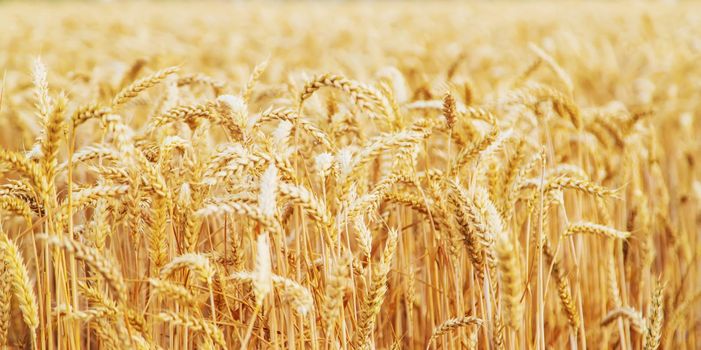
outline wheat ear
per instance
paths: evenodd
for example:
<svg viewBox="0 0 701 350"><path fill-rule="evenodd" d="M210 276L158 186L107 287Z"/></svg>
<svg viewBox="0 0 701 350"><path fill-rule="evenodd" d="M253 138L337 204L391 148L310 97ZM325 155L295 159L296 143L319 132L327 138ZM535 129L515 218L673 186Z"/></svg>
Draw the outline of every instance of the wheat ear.
<svg viewBox="0 0 701 350"><path fill-rule="evenodd" d="M482 320L478 318L471 316L466 315L464 316L456 317L445 321L435 328L434 329L429 339L426 349L429 349L431 344L439 337L448 333L450 333L460 328L468 326L481 326Z"/></svg>
<svg viewBox="0 0 701 350"><path fill-rule="evenodd" d="M2 256L5 261L5 266L9 273L12 287L11 288L13 294L19 305L22 315L24 321L30 330L34 344L36 344L36 330L39 324L39 317L37 300L29 276L28 272L18 248L14 242L10 240L4 232L0 231L0 248L3 252Z"/></svg>

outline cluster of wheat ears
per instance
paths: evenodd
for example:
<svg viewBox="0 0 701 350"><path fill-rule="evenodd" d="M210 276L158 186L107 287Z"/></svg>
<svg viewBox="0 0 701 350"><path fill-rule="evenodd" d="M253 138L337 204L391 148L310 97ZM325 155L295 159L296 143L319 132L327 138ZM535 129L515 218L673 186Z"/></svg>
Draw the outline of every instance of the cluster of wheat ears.
<svg viewBox="0 0 701 350"><path fill-rule="evenodd" d="M214 5L208 10L185 4L133 4L123 7L72 5L0 5L0 63L5 71L0 98L0 344L25 349L233 349L242 348L365 349L647 349L698 348L701 297L699 144L701 25L686 7L583 5L570 12L560 5L370 4L313 4Z"/></svg>

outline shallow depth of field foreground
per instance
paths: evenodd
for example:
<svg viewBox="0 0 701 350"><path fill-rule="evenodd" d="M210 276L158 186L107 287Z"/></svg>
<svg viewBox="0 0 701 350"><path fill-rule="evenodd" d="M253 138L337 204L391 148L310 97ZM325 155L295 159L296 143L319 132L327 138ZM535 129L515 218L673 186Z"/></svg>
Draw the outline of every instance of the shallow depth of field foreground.
<svg viewBox="0 0 701 350"><path fill-rule="evenodd" d="M230 3L59 4L0 3L0 342L12 349L689 349L701 348L701 135L701 4L395 3L292 3L234 4Z"/></svg>

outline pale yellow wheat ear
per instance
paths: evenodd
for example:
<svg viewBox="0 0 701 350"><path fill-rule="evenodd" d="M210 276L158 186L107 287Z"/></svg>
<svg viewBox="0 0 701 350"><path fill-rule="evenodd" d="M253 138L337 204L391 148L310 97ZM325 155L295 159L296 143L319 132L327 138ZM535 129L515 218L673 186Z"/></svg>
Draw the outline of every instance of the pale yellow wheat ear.
<svg viewBox="0 0 701 350"><path fill-rule="evenodd" d="M646 326L645 321L641 313L638 311L629 307L621 307L612 310L604 316L601 322L602 325L608 325L619 318L623 317L631 322L631 325L634 330L639 333L644 333Z"/></svg>
<svg viewBox="0 0 701 350"><path fill-rule="evenodd" d="M443 107L442 112L447 124L448 128L452 130L457 120L456 102L453 96L448 91L443 98Z"/></svg>
<svg viewBox="0 0 701 350"><path fill-rule="evenodd" d="M326 333L330 335L336 322L340 316L343 298L346 288L350 287L351 268L350 270L351 259L349 255L345 255L335 262L331 268L326 281L323 308L321 314L326 324Z"/></svg>
<svg viewBox="0 0 701 350"><path fill-rule="evenodd" d="M428 342L426 349L430 349L431 345L439 337L452 332L460 328L470 326L481 326L483 322L481 319L471 316L467 315L463 316L452 318L442 323L433 330Z"/></svg>
<svg viewBox="0 0 701 350"><path fill-rule="evenodd" d="M10 328L11 309L12 289L12 281L13 279L9 264L5 261L0 262L0 346L6 345L8 340L8 332ZM4 254L2 254L3 258L4 261Z"/></svg>
<svg viewBox="0 0 701 350"><path fill-rule="evenodd" d="M180 67L169 67L137 80L124 88L116 94L112 101L111 106L113 109L121 106L135 97L141 92L158 84L164 80L168 76L178 71Z"/></svg>
<svg viewBox="0 0 701 350"><path fill-rule="evenodd" d="M49 185L47 180L43 173L43 169L40 165L29 159L24 155L17 152L5 150L4 148L0 148L0 161L3 166L7 164L11 165L12 170L16 171L24 176L26 176L35 187L37 193L42 200L48 200L49 192Z"/></svg>
<svg viewBox="0 0 701 350"><path fill-rule="evenodd" d="M111 111L110 107L106 107L96 103L91 103L80 107L74 111L69 120L73 129L77 129L76 128L89 120L101 120L107 116Z"/></svg>
<svg viewBox="0 0 701 350"><path fill-rule="evenodd" d="M154 215L151 226L151 231L149 234L149 256L157 272L159 270L164 266L167 261L168 255L167 237L168 205L168 200L159 196L153 204L153 209Z"/></svg>
<svg viewBox="0 0 701 350"><path fill-rule="evenodd" d="M270 164L261 177L258 202L259 202L259 207L263 215L270 217L274 217L277 206L278 171L274 164Z"/></svg>
<svg viewBox="0 0 701 350"><path fill-rule="evenodd" d="M65 96L61 93L53 104L51 110L44 123L44 133L41 145L42 159L42 166L49 182L53 182L56 172L56 168L58 164L57 155L58 157L59 146L63 132L65 119L64 112L67 103Z"/></svg>
<svg viewBox="0 0 701 350"><path fill-rule="evenodd" d="M305 187L291 184L281 181L278 185L280 196L301 207L304 212L316 225L323 233L327 243L332 247L337 245L328 234L332 226L333 221L325 202L321 201L317 196Z"/></svg>
<svg viewBox="0 0 701 350"><path fill-rule="evenodd" d="M179 74L175 86L180 87L188 85L198 85L196 84L211 86L216 94L217 93L227 88L226 82L221 81L214 78L210 76L200 73L196 73L194 74Z"/></svg>
<svg viewBox="0 0 701 350"><path fill-rule="evenodd" d="M545 190L545 192L549 192L553 190L571 189L599 197L608 197L617 195L617 190L608 189L586 180L582 180L567 176L558 176L547 183Z"/></svg>
<svg viewBox="0 0 701 350"><path fill-rule="evenodd" d="M502 282L502 296L506 313L506 324L514 329L518 329L521 323L523 315L523 305L520 300L521 296L521 290L523 286L523 277L520 270L518 260L519 256L518 251L506 232L502 232L497 239L496 248L499 264L500 278Z"/></svg>
<svg viewBox="0 0 701 350"><path fill-rule="evenodd" d="M272 292L273 287L284 302L289 303L294 311L301 315L305 315L311 311L314 307L314 301L309 290L300 284L288 278L273 274L270 274L271 288L268 293ZM256 293L265 292L260 290L256 287L258 276L256 272L236 272L230 276L233 279L240 282L252 283L254 292L258 298Z"/></svg>
<svg viewBox="0 0 701 350"><path fill-rule="evenodd" d="M309 290L298 283L290 279L272 274L272 280L276 290L282 298L284 302L288 302L296 312L302 315L305 315L313 309L314 305L314 301Z"/></svg>
<svg viewBox="0 0 701 350"><path fill-rule="evenodd" d="M488 238L491 234L488 227L475 203L467 192L460 184L455 181L449 181L447 197L450 207L453 211L458 230L466 246L477 276L481 281L484 277L484 272L487 268L487 248L493 241ZM494 255L490 254L492 258L491 261L495 263Z"/></svg>
<svg viewBox="0 0 701 350"><path fill-rule="evenodd" d="M246 101L241 96L235 95L222 95L217 97L216 104L216 108L220 115L220 119L219 121L226 129L231 136L239 140L245 132L247 123L246 119L248 111L248 107Z"/></svg>
<svg viewBox="0 0 701 350"><path fill-rule="evenodd" d="M583 222L577 223L571 223L568 227L564 234L566 236L578 234L583 234L598 235L600 236L618 239L625 239L630 236L630 232L621 231L610 227L593 223Z"/></svg>
<svg viewBox="0 0 701 350"><path fill-rule="evenodd" d="M302 104L318 90L324 87L332 87L344 91L350 96L354 103L358 103L361 109L365 109L369 110L371 106L370 102L364 94L358 83L357 83L339 75L329 74L324 74L316 77L306 83L299 95L298 102L298 109L301 110Z"/></svg>
<svg viewBox="0 0 701 350"><path fill-rule="evenodd" d="M552 273L556 281L556 285L558 294L562 308L567 316L568 323L575 334L579 331L580 321L580 317L578 309L572 294L569 279L559 261L556 260L553 252L548 241L546 239L543 245L543 253L547 260L552 266Z"/></svg>
<svg viewBox="0 0 701 350"><path fill-rule="evenodd" d="M324 152L315 156L314 160L315 162L315 169L317 173L322 180L323 181L329 176L332 169L333 163L333 157L329 152Z"/></svg>
<svg viewBox="0 0 701 350"><path fill-rule="evenodd" d="M265 71L268 65L270 58L266 58L266 59L255 66L248 80L242 93L242 97L245 102L248 103L250 102L250 99L256 84Z"/></svg>
<svg viewBox="0 0 701 350"><path fill-rule="evenodd" d="M19 249L14 242L9 239L5 233L0 229L0 250L2 250L2 255L5 262L6 273L9 273L9 281L11 284L11 290L19 306L24 322L30 330L33 344L36 344L37 335L36 330L39 325L39 310L35 292L26 267L23 260Z"/></svg>
<svg viewBox="0 0 701 350"><path fill-rule="evenodd" d="M664 319L664 286L662 282L658 280L652 292L651 298L646 317L646 327L643 339L643 346L645 350L655 350L659 347L661 338Z"/></svg>
<svg viewBox="0 0 701 350"><path fill-rule="evenodd" d="M272 273L272 265L270 254L270 244L267 234L262 234L258 236L256 243L256 251L254 271L253 289L255 296L256 303L261 306L264 299L272 290L273 286Z"/></svg>
<svg viewBox="0 0 701 350"><path fill-rule="evenodd" d="M370 230L367 226L362 216L358 216L354 221L354 226L356 234L356 241L359 247L363 257L367 258L371 256L372 242L372 234Z"/></svg>
<svg viewBox="0 0 701 350"><path fill-rule="evenodd" d="M124 305L127 300L127 288L120 270L117 265L94 248L85 245L69 238L61 238L57 236L41 234L37 236L38 239L45 240L48 245L57 247L63 249L68 253L83 261L102 276L116 298L117 302Z"/></svg>
<svg viewBox="0 0 701 350"><path fill-rule="evenodd" d="M391 229L388 234L387 242L379 263L374 266L370 286L361 309L360 316L355 335L355 347L362 349L367 349L371 348L373 343L371 335L376 326L378 313L379 314L387 292L388 291L387 280L397 243L398 233L395 229Z"/></svg>
<svg viewBox="0 0 701 350"><path fill-rule="evenodd" d="M159 275L161 279L166 279L174 274L178 270L186 268L193 272L198 279L210 285L215 274L215 271L208 258L202 254L192 253L188 253L179 256L166 263L161 269Z"/></svg>
<svg viewBox="0 0 701 350"><path fill-rule="evenodd" d="M391 264L393 258L396 251L399 232L396 228L391 228L388 232L387 239L383 253L381 263Z"/></svg>
<svg viewBox="0 0 701 350"><path fill-rule="evenodd" d="M32 221L33 210L27 202L21 199L14 196L7 195L0 197L0 209L4 210L11 213L22 216L26 221L27 223L31 223Z"/></svg>
<svg viewBox="0 0 701 350"><path fill-rule="evenodd" d="M191 291L181 285L165 280L150 278L149 282L152 287L152 293L161 295L170 300L176 301L186 306L195 306L196 304L195 298Z"/></svg>
<svg viewBox="0 0 701 350"><path fill-rule="evenodd" d="M34 95L36 106L40 120L44 121L48 118L52 105L52 100L49 94L48 79L48 71L46 66L43 62L40 57L36 57L33 62L32 69L32 82L34 86Z"/></svg>

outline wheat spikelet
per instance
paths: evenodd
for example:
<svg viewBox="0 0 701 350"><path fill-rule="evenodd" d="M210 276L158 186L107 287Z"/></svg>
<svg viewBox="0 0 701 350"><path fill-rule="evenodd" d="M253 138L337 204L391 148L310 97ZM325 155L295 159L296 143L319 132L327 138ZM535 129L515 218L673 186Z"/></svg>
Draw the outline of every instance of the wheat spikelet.
<svg viewBox="0 0 701 350"><path fill-rule="evenodd" d="M51 112L49 114L44 126L45 127L41 146L41 153L43 156L42 163L42 167L46 175L48 182L52 182L56 173L57 159L60 141L64 126L64 111L66 103L66 98L62 95L60 95L53 104Z"/></svg>
<svg viewBox="0 0 701 350"><path fill-rule="evenodd" d="M581 222L579 223L571 223L564 234L565 236L577 234L591 234L598 235L611 238L620 239L626 239L630 236L630 232L621 231L614 229L610 227L597 224L585 222Z"/></svg>
<svg viewBox="0 0 701 350"><path fill-rule="evenodd" d="M262 214L268 217L274 217L277 206L276 201L278 181L277 176L277 168L271 163L269 166L261 177L260 188L258 203Z"/></svg>
<svg viewBox="0 0 701 350"><path fill-rule="evenodd" d="M494 323L494 331L492 337L492 341L497 349L502 350L505 348L504 329L504 325L500 317L496 316Z"/></svg>
<svg viewBox="0 0 701 350"><path fill-rule="evenodd" d="M313 220L318 223L324 228L331 227L332 223L331 219L325 204L314 195L307 189L303 187L290 184L281 181L278 185L278 189L282 197L292 201L295 205L300 205L307 215Z"/></svg>
<svg viewBox="0 0 701 350"><path fill-rule="evenodd" d="M433 218L436 229L448 233L452 230L448 218L445 208L440 204L435 203L435 201L429 198L425 199L420 196L404 192L390 192L385 194L385 200L395 203L407 206L429 218Z"/></svg>
<svg viewBox="0 0 701 350"><path fill-rule="evenodd" d="M13 277L8 263L3 262L0 267L0 345L6 346L8 342L8 333L10 326L12 289Z"/></svg>
<svg viewBox="0 0 701 350"><path fill-rule="evenodd" d="M129 187L126 185L98 185L94 187L82 189L71 194L73 203L71 207L75 210L89 205L101 199L114 198L127 194ZM66 200L62 205L62 212L68 215L68 204Z"/></svg>
<svg viewBox="0 0 701 350"><path fill-rule="evenodd" d="M499 236L505 233L504 222L493 203L490 201L488 193L483 187L478 187L474 189L473 200L475 206L479 212L474 218L482 222L486 229L480 238L485 251L485 255L491 278L496 281L497 261L495 245Z"/></svg>
<svg viewBox="0 0 701 350"><path fill-rule="evenodd" d="M496 142L499 138L499 132L496 128L493 129L482 138L467 148L463 149L456 157L454 161L454 164L451 168L454 174L455 173L466 165Z"/></svg>
<svg viewBox="0 0 701 350"><path fill-rule="evenodd" d="M121 273L115 263L101 254L94 248L88 247L83 244L68 238L60 238L56 236L40 235L36 237L41 240L45 240L48 245L57 247L62 249L88 264L92 269L101 274L112 291L118 303L122 304L126 303L127 295L127 289Z"/></svg>
<svg viewBox="0 0 701 350"><path fill-rule="evenodd" d="M511 100L526 104L534 107L544 101L551 101L555 110L561 117L566 117L574 127L575 129L579 129L582 124L581 117L581 113L578 107L570 97L555 89L541 84L530 83L523 87L512 92Z"/></svg>
<svg viewBox="0 0 701 350"><path fill-rule="evenodd" d="M449 129L453 128L456 122L457 117L456 110L456 102L452 95L449 92L444 95L443 100L443 107L442 112L446 120L447 125Z"/></svg>
<svg viewBox="0 0 701 350"><path fill-rule="evenodd" d="M397 242L399 234L398 229L390 228L387 235L387 238L381 259L381 263L391 264L397 247Z"/></svg>
<svg viewBox="0 0 701 350"><path fill-rule="evenodd" d="M162 125L167 123L180 121L190 125L193 129L199 119L213 119L213 103L205 103L203 104L179 106L170 109L162 115L157 118L156 125Z"/></svg>
<svg viewBox="0 0 701 350"><path fill-rule="evenodd" d="M658 281L652 293L650 303L648 307L648 312L646 316L647 322L646 321L645 333L643 339L643 346L645 350L654 350L659 347L662 334L662 330L664 319L664 310L663 297L664 287L661 281Z"/></svg>
<svg viewBox="0 0 701 350"><path fill-rule="evenodd" d="M74 153L71 161L75 167L80 163L86 162L92 160L112 161L116 161L119 157L117 151L105 145L94 145L85 147L79 150ZM58 165L57 172L60 172L64 170L69 166L67 161Z"/></svg>
<svg viewBox="0 0 701 350"><path fill-rule="evenodd" d="M378 315L388 289L387 282L388 275L393 256L396 249L397 237L397 231L391 230L380 262L376 265L372 272L372 277L369 290L366 296L361 310L354 341L355 347L363 349L367 349L371 347L372 341L370 337L375 328Z"/></svg>
<svg viewBox="0 0 701 350"><path fill-rule="evenodd" d="M36 100L36 109L41 120L45 120L48 118L53 102L49 94L48 81L48 74L47 69L40 57L35 57L32 67L32 83L34 87L34 96Z"/></svg>
<svg viewBox="0 0 701 350"><path fill-rule="evenodd" d="M416 145L430 134L430 130L410 130L382 135L374 139L371 143L364 147L362 149L354 158L354 164L353 171L357 170L380 155L384 151L390 150L403 151L415 147Z"/></svg>
<svg viewBox="0 0 701 350"><path fill-rule="evenodd" d="M646 327L644 318L640 312L636 310L629 307L619 307L612 310L605 315L601 322L602 325L608 325L619 318L619 317L623 317L629 320L634 330L639 333L643 333Z"/></svg>
<svg viewBox="0 0 701 350"><path fill-rule="evenodd" d="M549 181L545 188L545 192L567 188L575 189L599 197L603 197L615 195L616 191L604 188L591 182L579 180L570 177L562 176Z"/></svg>
<svg viewBox="0 0 701 350"><path fill-rule="evenodd" d="M54 313L63 317L71 319L76 319L80 320L84 322L89 322L97 317L101 317L109 315L109 310L102 308L94 308L87 310L77 310L73 309L68 305L62 304L64 305L59 305L54 308Z"/></svg>
<svg viewBox="0 0 701 350"><path fill-rule="evenodd" d="M200 231L199 227L200 217L194 215L194 204L192 200L191 186L187 182L182 184L178 197L178 201L177 203L184 219L185 224L184 231L184 242L185 250L190 253L195 251L199 242L199 237Z"/></svg>
<svg viewBox="0 0 701 350"><path fill-rule="evenodd" d="M122 344L114 328L110 326L108 322L97 317L95 328L96 335L98 339L105 344L106 347L113 349L118 349Z"/></svg>
<svg viewBox="0 0 701 350"><path fill-rule="evenodd" d="M289 302L293 309L300 314L304 315L310 312L313 308L314 302L311 294L307 288L292 280L276 275L271 275L273 283L278 294L280 294L283 300Z"/></svg>
<svg viewBox="0 0 701 350"><path fill-rule="evenodd" d="M290 122L294 124L294 127L298 127L313 137L316 141L327 149L332 149L334 147L327 134L312 122L304 118L300 118L293 110L286 108L269 108L260 114L260 118L251 121L257 124L249 125L249 129L261 123L271 120L282 120Z"/></svg>
<svg viewBox="0 0 701 350"><path fill-rule="evenodd" d="M305 100L312 96L315 92L323 87L333 87L346 92L350 96L354 103L357 103L360 108L364 110L371 110L372 105L370 100L359 84L339 75L329 74L325 74L316 77L306 83L299 95L298 102L300 109Z"/></svg>
<svg viewBox="0 0 701 350"><path fill-rule="evenodd" d="M340 308L342 307L343 297L346 288L350 286L350 260L347 255L336 262L331 268L325 287L325 296L321 314L325 321L327 334L331 333L335 323L340 316Z"/></svg>
<svg viewBox="0 0 701 350"><path fill-rule="evenodd" d="M248 103L252 94L254 88L256 84L264 72L268 65L269 61L270 60L266 59L255 66L250 76L242 93L242 97L244 101Z"/></svg>
<svg viewBox="0 0 701 350"><path fill-rule="evenodd" d="M33 211L29 204L25 200L18 198L14 196L6 195L2 195L0 198L0 208L6 211L22 216L27 222L31 222Z"/></svg>
<svg viewBox="0 0 701 350"><path fill-rule="evenodd" d="M572 296L569 280L560 266L560 263L556 260L548 241L545 241L542 247L543 249L543 253L547 259L548 263L552 265L552 273L556 280L556 285L562 308L566 314L570 326L573 332L578 332L580 322L579 317L579 313Z"/></svg>
<svg viewBox="0 0 701 350"><path fill-rule="evenodd" d="M2 250L5 264L6 273L10 274L11 289L13 294L19 305L24 322L30 330L33 341L36 345L36 330L39 325L39 314L37 300L28 272L21 255L19 249L14 242L10 240L4 232L0 230L0 249Z"/></svg>
<svg viewBox="0 0 701 350"><path fill-rule="evenodd" d="M606 274L607 286L606 286L614 307L618 307L622 305L622 301L621 292L619 286L618 278L616 270L615 259L615 247L612 242L606 242L607 248L608 253L606 259Z"/></svg>
<svg viewBox="0 0 701 350"><path fill-rule="evenodd" d="M523 311L522 304L520 300L521 294L522 278L518 262L518 252L506 233L501 233L497 240L496 249L499 261L499 268L501 275L503 299L506 310L506 322L508 326L517 329L521 323Z"/></svg>
<svg viewBox="0 0 701 350"><path fill-rule="evenodd" d="M272 272L270 253L270 248L267 234L262 234L258 236L256 244L256 254L254 271L253 288L257 304L261 305L266 295L271 292L273 287Z"/></svg>
<svg viewBox="0 0 701 350"><path fill-rule="evenodd" d="M109 298L103 290L95 285L79 282L78 285L79 292L87 298L88 304L94 307L99 307L104 308L108 310L110 315L116 315L119 311L117 305L113 300Z"/></svg>
<svg viewBox="0 0 701 350"><path fill-rule="evenodd" d="M266 228L274 232L279 231L279 224L271 218L263 214L261 210L256 206L239 201L241 200L226 198L222 199L216 198L208 201L204 207L195 211L195 215L202 217L223 213L230 213L243 215L260 223Z"/></svg>
<svg viewBox="0 0 701 350"><path fill-rule="evenodd" d="M389 271L389 262L382 262L376 266L372 273L372 279L368 293L365 298L360 314L360 318L356 330L355 339L354 343L356 348L365 349L370 348L372 340L370 338L371 333L373 332L376 324L376 317L379 312L387 291L387 275Z"/></svg>
<svg viewBox="0 0 701 350"><path fill-rule="evenodd" d="M166 279L176 271L183 268L187 268L194 272L196 276L209 285L214 277L215 271L211 265L209 259L202 254L188 253L179 256L166 263L161 269L159 273L160 279Z"/></svg>
<svg viewBox="0 0 701 350"><path fill-rule="evenodd" d="M72 128L75 129L79 126L88 121L93 119L97 119L101 120L111 113L111 109L100 105L95 103L91 103L80 107L74 111L70 118L72 124Z"/></svg>
<svg viewBox="0 0 701 350"><path fill-rule="evenodd" d="M222 95L217 97L216 108L219 113L218 122L223 125L231 137L238 140L242 139L246 126L246 120L248 108L246 101L241 96L229 95Z"/></svg>
<svg viewBox="0 0 701 350"><path fill-rule="evenodd" d="M182 286L169 281L150 278L149 282L152 287L152 293L161 295L165 297L169 300L174 300L184 305L189 306L194 306L196 303L195 298L190 291L186 288Z"/></svg>
<svg viewBox="0 0 701 350"><path fill-rule="evenodd" d="M433 330L428 342L427 349L431 347L430 346L437 338L441 336L452 332L460 328L468 326L478 326L478 327L482 325L482 320L478 318L471 316L466 315L464 316L456 317L445 321L435 328Z"/></svg>
<svg viewBox="0 0 701 350"><path fill-rule="evenodd" d="M42 195L44 198L48 196L48 183L45 177L43 176L41 168L36 164L28 160L25 156L18 153L10 151L0 148L0 162L12 164L12 170L17 171L28 177L36 187L38 194Z"/></svg>
<svg viewBox="0 0 701 350"><path fill-rule="evenodd" d="M481 281L484 277L484 272L486 268L485 248L487 244L484 238L488 236L486 223L482 221L479 210L469 198L469 196L461 186L453 181L449 181L450 191L447 196L450 205L457 223L458 228L463 239L466 245L477 276Z"/></svg>
<svg viewBox="0 0 701 350"><path fill-rule="evenodd" d="M347 214L349 218L355 218L363 214L368 214L377 209L381 201L394 186L396 184L401 182L413 185L414 181L403 174L399 173L394 173L387 176L377 183L375 187L370 192L352 201L347 194L346 197L350 202L348 206Z"/></svg>
<svg viewBox="0 0 701 350"><path fill-rule="evenodd" d="M212 87L216 93L226 88L226 83L204 74L200 73L193 74L179 75L176 84L178 87L197 84L208 85Z"/></svg>
<svg viewBox="0 0 701 350"><path fill-rule="evenodd" d="M357 217L354 221L355 234L355 238L358 245L364 257L371 257L372 243L373 237L372 233L365 223L364 219L361 217Z"/></svg>
<svg viewBox="0 0 701 350"><path fill-rule="evenodd" d="M158 84L164 80L168 76L178 71L179 67L170 67L156 72L151 75L145 77L135 81L118 92L112 100L111 107L114 109L124 104L134 98L141 92Z"/></svg>
<svg viewBox="0 0 701 350"><path fill-rule="evenodd" d="M153 207L154 216L152 221L151 230L149 234L149 255L154 267L157 272L159 270L164 266L167 261L168 250L167 243L167 210L168 208L166 199L160 197L155 200Z"/></svg>
<svg viewBox="0 0 701 350"><path fill-rule="evenodd" d="M209 184L214 184L220 179L227 177L239 177L246 169L256 169L261 167L268 162L265 158L252 154L242 148L239 144L226 147L208 162L203 173L203 182Z"/></svg>

